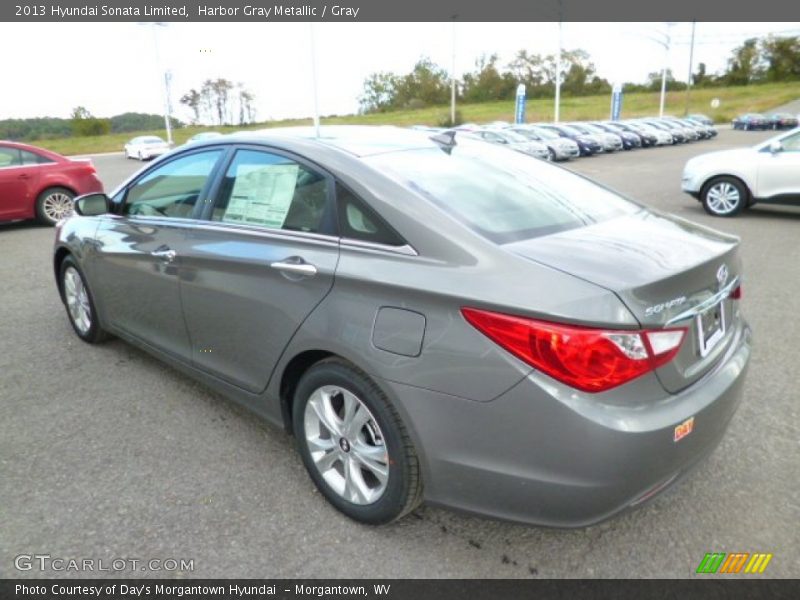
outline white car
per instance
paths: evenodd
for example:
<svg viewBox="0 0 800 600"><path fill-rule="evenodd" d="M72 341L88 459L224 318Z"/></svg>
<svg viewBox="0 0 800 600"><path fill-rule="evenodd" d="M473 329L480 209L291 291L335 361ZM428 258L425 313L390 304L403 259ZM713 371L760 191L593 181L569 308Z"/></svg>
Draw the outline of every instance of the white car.
<svg viewBox="0 0 800 600"><path fill-rule="evenodd" d="M570 139L561 137L556 133L550 130L544 129L539 129L531 125L515 125L509 129L531 141L539 142L547 146L550 156L550 160L566 160L579 157L580 153L579 147L577 143Z"/></svg>
<svg viewBox="0 0 800 600"><path fill-rule="evenodd" d="M468 132L469 137L477 138L490 143L507 146L505 147L515 150L543 160L551 160L551 156L548 148L545 144L535 141L531 141L520 135L506 129L486 128L488 129L479 129Z"/></svg>
<svg viewBox="0 0 800 600"><path fill-rule="evenodd" d="M800 204L800 127L774 137L752 147L714 152L698 156L689 160L684 168L682 179L682 189L702 202L706 212L716 216L733 216L755 203Z"/></svg>
<svg viewBox="0 0 800 600"><path fill-rule="evenodd" d="M141 136L131 139L124 147L126 158L135 158L142 161L151 159L157 156L163 155L171 150L170 145L158 136Z"/></svg>

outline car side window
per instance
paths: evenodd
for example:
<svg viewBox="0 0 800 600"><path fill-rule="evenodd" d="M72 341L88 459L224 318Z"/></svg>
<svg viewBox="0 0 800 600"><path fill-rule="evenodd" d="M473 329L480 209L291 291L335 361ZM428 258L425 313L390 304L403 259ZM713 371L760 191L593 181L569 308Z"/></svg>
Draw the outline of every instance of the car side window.
<svg viewBox="0 0 800 600"><path fill-rule="evenodd" d="M288 157L263 151L241 149L237 151L223 179L211 217L212 221L247 224L268 228L317 233L331 230L332 212L329 205L330 180L324 175Z"/></svg>
<svg viewBox="0 0 800 600"><path fill-rule="evenodd" d="M344 238L391 246L402 246L407 243L368 206L352 192L344 186L337 183L337 204L340 235Z"/></svg>
<svg viewBox="0 0 800 600"><path fill-rule="evenodd" d="M21 158L20 151L15 148L0 147L0 168L17 166L21 165Z"/></svg>
<svg viewBox="0 0 800 600"><path fill-rule="evenodd" d="M800 132L798 132L786 137L781 140L781 142L784 151L791 152L800 152Z"/></svg>
<svg viewBox="0 0 800 600"><path fill-rule="evenodd" d="M27 151L21 150L20 152L22 164L25 165L44 164L53 162L53 161L43 156Z"/></svg>
<svg viewBox="0 0 800 600"><path fill-rule="evenodd" d="M195 153L172 160L155 168L140 179L127 190L126 199L122 213L128 215L155 216L178 218L190 218L214 168L223 151L217 150Z"/></svg>

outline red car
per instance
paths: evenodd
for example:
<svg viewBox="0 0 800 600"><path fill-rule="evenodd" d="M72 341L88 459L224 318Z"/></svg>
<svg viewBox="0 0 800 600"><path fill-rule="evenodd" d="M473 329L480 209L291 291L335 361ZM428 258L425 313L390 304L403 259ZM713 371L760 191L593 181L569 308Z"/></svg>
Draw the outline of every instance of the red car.
<svg viewBox="0 0 800 600"><path fill-rule="evenodd" d="M72 214L73 197L88 193L104 191L91 160L73 160L44 149L16 142L0 141L0 221L18 220L35 218L45 224L51 225Z"/></svg>

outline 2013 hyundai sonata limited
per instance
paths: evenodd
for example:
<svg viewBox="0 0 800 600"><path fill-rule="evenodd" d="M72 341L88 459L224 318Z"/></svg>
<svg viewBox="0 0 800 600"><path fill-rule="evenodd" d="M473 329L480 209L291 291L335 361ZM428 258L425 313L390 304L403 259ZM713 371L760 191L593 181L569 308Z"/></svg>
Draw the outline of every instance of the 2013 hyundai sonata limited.
<svg viewBox="0 0 800 600"><path fill-rule="evenodd" d="M133 176L108 197L97 193L77 200L76 215L58 225L53 259L58 288L76 335L93 344L113 334L150 352L293 433L304 465L323 495L340 511L359 521L386 524L424 501L506 519L560 526L591 524L647 499L677 479L718 444L737 406L750 353L750 333L739 307L741 272L737 238L653 211L563 169L513 151L447 133L434 134L389 128L333 128L320 132L291 131L228 136L179 148Z"/></svg>

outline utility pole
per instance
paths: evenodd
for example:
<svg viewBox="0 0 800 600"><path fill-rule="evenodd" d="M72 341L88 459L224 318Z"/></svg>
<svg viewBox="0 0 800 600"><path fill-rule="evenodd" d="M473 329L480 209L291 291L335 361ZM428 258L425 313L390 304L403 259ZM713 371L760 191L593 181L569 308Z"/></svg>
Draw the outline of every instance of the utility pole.
<svg viewBox="0 0 800 600"><path fill-rule="evenodd" d="M452 46L451 69L451 96L450 119L451 126L455 126L456 114L456 19L458 15L455 13L452 17L452 27L451 38Z"/></svg>
<svg viewBox="0 0 800 600"><path fill-rule="evenodd" d="M173 145L171 121L170 88L171 75L168 70L163 70L163 83L164 117L168 144ZM162 78L162 70L159 45L158 27L167 27L167 23L161 22L152 22L148 23L139 23L143 25L148 25L152 26L156 65L159 76L159 86L161 86Z"/></svg>
<svg viewBox="0 0 800 600"><path fill-rule="evenodd" d="M670 28L673 23L667 23L667 32L664 34L665 38L663 45L665 50L664 61L662 72L661 92L660 99L659 117L663 117L665 104L666 82L666 76L668 68L669 52L671 43Z"/></svg>
<svg viewBox="0 0 800 600"><path fill-rule="evenodd" d="M558 124L560 117L560 100L561 78L562 41L563 6L563 0L558 0L559 7L558 38L558 50L556 60L556 74L555 97L554 118L554 122Z"/></svg>
<svg viewBox="0 0 800 600"><path fill-rule="evenodd" d="M687 82L686 97L684 117L689 114L690 106L690 92L692 84L693 72L693 56L695 41L695 37L696 21L692 20L691 44L690 49L689 68Z"/></svg>
<svg viewBox="0 0 800 600"><path fill-rule="evenodd" d="M313 22L309 24L310 38L311 60L312 82L313 110L313 121L315 133L315 137L320 137L320 121L318 105L317 78L316 59L315 40L314 25Z"/></svg>

